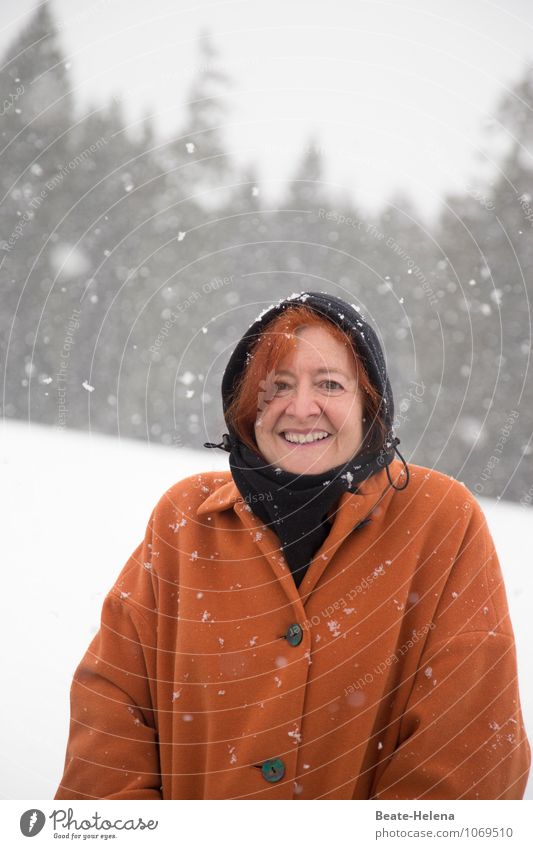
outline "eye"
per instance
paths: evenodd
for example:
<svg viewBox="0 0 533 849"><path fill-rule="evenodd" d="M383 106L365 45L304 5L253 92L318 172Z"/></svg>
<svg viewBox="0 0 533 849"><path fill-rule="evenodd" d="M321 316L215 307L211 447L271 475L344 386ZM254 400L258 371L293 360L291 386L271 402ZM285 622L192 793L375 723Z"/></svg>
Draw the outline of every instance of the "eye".
<svg viewBox="0 0 533 849"><path fill-rule="evenodd" d="M334 380L326 380L321 382L323 383L321 384L326 384L330 390L341 389L343 388L341 384L338 382Z"/></svg>
<svg viewBox="0 0 533 849"><path fill-rule="evenodd" d="M288 383L281 381L275 381L274 385L278 391L282 391L286 388L290 388Z"/></svg>

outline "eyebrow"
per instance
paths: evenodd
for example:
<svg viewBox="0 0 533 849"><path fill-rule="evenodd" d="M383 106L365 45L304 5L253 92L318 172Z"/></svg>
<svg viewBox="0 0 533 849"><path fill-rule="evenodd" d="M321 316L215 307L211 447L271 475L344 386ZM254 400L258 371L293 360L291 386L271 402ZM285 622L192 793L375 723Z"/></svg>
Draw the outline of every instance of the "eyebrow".
<svg viewBox="0 0 533 849"><path fill-rule="evenodd" d="M317 375L323 373L334 373L342 375L345 379L350 380L349 376L345 374L342 370L334 368L323 367L313 371L313 374ZM289 370L281 370L276 372L277 375L281 375L285 374L289 375L293 377L296 376Z"/></svg>

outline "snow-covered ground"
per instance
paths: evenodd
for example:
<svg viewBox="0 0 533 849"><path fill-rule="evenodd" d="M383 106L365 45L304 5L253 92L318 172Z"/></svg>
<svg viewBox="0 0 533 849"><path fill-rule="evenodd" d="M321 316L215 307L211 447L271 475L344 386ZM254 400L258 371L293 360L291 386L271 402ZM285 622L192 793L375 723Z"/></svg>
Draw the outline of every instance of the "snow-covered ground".
<svg viewBox="0 0 533 849"><path fill-rule="evenodd" d="M69 689L73 671L98 627L102 600L129 556L142 539L151 510L164 491L176 481L198 471L228 468L227 454L217 449L196 451L148 445L140 442L7 422L1 426L0 471L0 504L3 528L2 557L6 585L1 600L0 632L3 649L3 719L0 732L1 762L0 797L6 799L52 799L62 773L69 719ZM533 666L527 662L533 643L531 554L533 539L532 511L518 506L479 499L493 534L504 575L519 659L522 704L529 737L533 743ZM526 798L533 798L533 777L529 782Z"/></svg>

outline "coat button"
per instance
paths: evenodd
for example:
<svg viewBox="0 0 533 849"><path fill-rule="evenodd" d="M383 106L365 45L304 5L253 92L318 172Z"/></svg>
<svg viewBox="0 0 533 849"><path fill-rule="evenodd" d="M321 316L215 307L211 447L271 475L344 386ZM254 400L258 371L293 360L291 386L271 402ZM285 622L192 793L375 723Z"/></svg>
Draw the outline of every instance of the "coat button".
<svg viewBox="0 0 533 849"><path fill-rule="evenodd" d="M285 766L282 760L277 758L267 760L263 763L261 768L263 777L269 782L277 782L285 775Z"/></svg>
<svg viewBox="0 0 533 849"><path fill-rule="evenodd" d="M303 638L303 631L300 625L294 622L288 629L285 636L287 640L291 646L295 646L299 645Z"/></svg>

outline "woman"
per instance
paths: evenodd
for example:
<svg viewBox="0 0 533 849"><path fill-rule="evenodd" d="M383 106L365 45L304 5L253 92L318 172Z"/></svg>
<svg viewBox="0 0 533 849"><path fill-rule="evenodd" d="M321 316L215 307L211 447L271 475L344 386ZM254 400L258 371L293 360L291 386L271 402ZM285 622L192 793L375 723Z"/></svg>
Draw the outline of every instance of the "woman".
<svg viewBox="0 0 533 849"><path fill-rule="evenodd" d="M498 560L486 521L472 493L445 474L403 462L393 432L394 406L383 355L376 335L352 305L328 294L308 292L282 300L257 318L234 350L221 383L227 432L217 446L229 451L230 473L210 472L189 476L169 489L154 508L143 540L125 565L103 604L101 628L75 672L71 693L71 724L64 771L55 799L521 799L531 760L520 707L514 638Z"/></svg>

